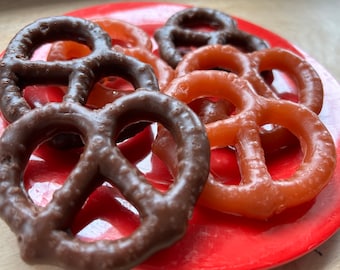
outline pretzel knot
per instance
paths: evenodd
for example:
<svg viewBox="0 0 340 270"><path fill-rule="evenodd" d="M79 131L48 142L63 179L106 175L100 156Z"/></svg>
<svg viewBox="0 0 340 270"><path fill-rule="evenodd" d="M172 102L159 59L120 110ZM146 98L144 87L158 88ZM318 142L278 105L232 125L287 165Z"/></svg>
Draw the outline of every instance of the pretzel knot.
<svg viewBox="0 0 340 270"><path fill-rule="evenodd" d="M199 201L209 207L225 212L256 218L264 219L287 208L295 206L311 200L319 193L328 182L335 168L335 147L331 136L316 114L311 111L304 106L292 102L265 98L254 93L247 82L234 74L221 71L194 71L172 81L165 93L187 103L202 97L215 97L228 100L235 106L235 114L228 118L206 124L206 128L211 148L234 147L236 153L242 180L239 184L226 185L216 180L211 173ZM293 175L287 179L273 180L267 169L265 157L261 144L260 134L261 126L267 124L275 124L285 127L298 138L303 154L303 158L299 167ZM163 156L168 154L156 147L156 154Z"/></svg>
<svg viewBox="0 0 340 270"><path fill-rule="evenodd" d="M204 127L197 116L182 103L168 96L151 91L140 90L128 95L124 96L100 110L93 111L73 102L51 103L31 111L13 123L5 130L0 142L0 203L1 215L18 237L23 258L30 263L42 263L47 262L71 269L129 269L143 261L154 252L172 244L184 234L190 214L207 178L209 167L209 146ZM156 190L121 154L114 141L122 129L129 125L141 120L146 121L157 121L170 131L178 145L179 168L173 186L165 193ZM40 208L33 204L23 189L22 176L31 154L38 144L59 132L70 131L78 133L83 139L85 143L84 151L75 167L62 187L56 191L50 203L44 208ZM123 195L139 212L141 224L130 236L117 240L102 240L95 242L83 242L69 233L69 229L76 214L96 187L102 184L104 179L120 190Z"/></svg>
<svg viewBox="0 0 340 270"><path fill-rule="evenodd" d="M255 91L260 95L268 98L281 99L282 95L286 93L285 85L281 85L273 87L267 84L261 74L268 71L277 70L285 73L296 85L297 102L305 106L314 112L318 114L321 110L323 103L323 86L320 78L312 66L302 58L291 52L281 48L270 48L250 53L245 53L231 46L225 45L213 45L200 48L186 55L176 69L176 76L179 77L189 73L195 70L202 70L218 68L232 72L249 81ZM263 147L268 151L273 151L290 144L296 140L288 130L278 126L269 129L262 129L261 134Z"/></svg>
<svg viewBox="0 0 340 270"><path fill-rule="evenodd" d="M157 80L150 66L120 52L111 49L111 39L106 32L93 22L78 18L66 16L57 17L40 19L21 30L10 43L0 63L0 94L2 98L0 102L0 107L5 117L9 122L13 122L28 112L31 108L22 96L22 91L25 86L37 84L52 84L69 86L63 100L76 102L85 103L94 83L103 77L111 75L121 76L131 82L135 88L142 88L159 91ZM85 44L91 49L91 53L86 56L68 61L55 61L51 62L30 60L36 48L47 43L59 40L70 40Z"/></svg>
<svg viewBox="0 0 340 270"><path fill-rule="evenodd" d="M155 38L159 46L159 52L161 57L171 66L175 68L182 59L182 52L176 49L181 46L191 46L198 47L206 45L219 44L227 44L235 46L245 51L249 52L269 47L268 44L260 38L238 29L237 22L230 16L217 10L206 8L199 8L195 7L185 9L176 13L169 18L163 27L157 30L155 34ZM208 31L193 29L189 29L196 26L209 26Z"/></svg>

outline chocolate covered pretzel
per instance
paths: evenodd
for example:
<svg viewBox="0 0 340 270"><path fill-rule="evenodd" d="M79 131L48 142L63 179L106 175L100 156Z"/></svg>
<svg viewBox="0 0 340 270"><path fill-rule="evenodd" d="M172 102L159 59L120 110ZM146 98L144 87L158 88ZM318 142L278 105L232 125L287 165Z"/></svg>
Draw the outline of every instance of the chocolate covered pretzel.
<svg viewBox="0 0 340 270"><path fill-rule="evenodd" d="M7 127L0 140L0 215L17 236L23 259L30 263L46 263L72 269L130 269L157 251L169 246L182 237L185 232L190 214L207 178L209 167L209 145L204 128L199 119L187 106L173 98L157 92L145 90L140 90L120 98L101 109L94 111L74 102L51 103L29 112ZM136 168L129 163L114 143L122 129L138 121L157 121L169 130L177 144L177 157L179 166L174 183L167 192L162 193L153 187ZM22 176L33 150L44 141L61 132L70 132L78 133L84 140L84 151L75 167L71 172L62 187L54 193L52 200L43 208L37 206L30 200L22 182ZM70 233L70 228L76 216L92 192L103 183L103 179L119 189L122 194L139 212L140 226L129 236L116 240L103 240L85 243Z"/></svg>
<svg viewBox="0 0 340 270"><path fill-rule="evenodd" d="M88 96L93 86L100 78L113 75L122 77L130 82L136 89L143 88L155 91L159 91L157 80L150 66L120 52L111 49L111 37L95 23L84 19L66 16L39 19L20 31L10 42L0 63L0 94L1 98L0 108L6 120L12 122L16 120L31 110L31 108L23 97L22 92L26 85L51 84L64 85L68 87L63 100L85 104ZM41 61L34 61L30 59L35 50L44 44L59 40L72 40L86 45L91 49L91 53L84 57L67 61L55 61L51 62ZM60 147L70 144L80 144L78 140L70 142L70 136L66 139L55 139L53 143ZM126 138L140 130L146 125L142 125L126 131L121 137Z"/></svg>
<svg viewBox="0 0 340 270"><path fill-rule="evenodd" d="M227 44L235 46L244 51L250 52L263 49L268 47L267 42L258 37L243 31L238 28L237 21L230 16L220 11L214 9L193 7L185 9L176 13L169 18L163 27L157 30L155 34L155 38L159 46L159 54L168 64L175 68L186 52L182 52L177 48L180 46L187 46L200 47L205 45L222 44ZM193 29L193 27L208 26L208 31L204 31L199 29Z"/></svg>

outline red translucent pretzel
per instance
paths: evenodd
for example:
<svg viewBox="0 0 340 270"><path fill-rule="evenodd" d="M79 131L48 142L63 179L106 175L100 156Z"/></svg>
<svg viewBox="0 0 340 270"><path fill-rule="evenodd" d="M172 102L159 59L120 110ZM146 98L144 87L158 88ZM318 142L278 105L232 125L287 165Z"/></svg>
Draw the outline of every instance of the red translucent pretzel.
<svg viewBox="0 0 340 270"><path fill-rule="evenodd" d="M215 97L228 100L236 107L235 114L229 118L205 124L212 150L218 148L231 147L235 148L241 175L241 182L237 184L224 184L218 181L211 175L200 198L201 203L211 208L221 211L254 218L265 219L288 208L304 203L314 198L328 182L334 170L336 161L335 147L331 136L316 114L311 111L304 106L291 102L282 100L269 99L256 95L249 86L248 82L238 77L234 74L221 71L194 71L186 75L175 79L164 92L186 103L202 97ZM300 142L303 158L299 167L293 175L286 179L273 180L267 169L264 152L261 145L260 134L261 126L265 124L276 124L285 127L297 137ZM167 164L174 164L169 168L172 172L176 166L170 150L171 148L168 144L166 150L158 147L156 142L153 149L157 155L168 160ZM160 145L167 145L166 137L162 137Z"/></svg>
<svg viewBox="0 0 340 270"><path fill-rule="evenodd" d="M150 38L143 30L136 26L123 21L107 18L98 18L92 20L97 24L105 31L109 34L112 40L113 49L135 58L150 65L153 69L158 80L160 89L162 89L170 82L174 75L174 72L171 67L158 57L152 53L152 43ZM111 102L120 96L130 92L129 87L123 84L123 82L114 77L110 77L95 84L89 96L87 104L92 107L101 107L106 104ZM70 41L61 41L53 44L47 57L47 61L64 60L68 60L83 57L87 55L91 52L88 47L78 43ZM120 89L124 86L129 89Z"/></svg>
<svg viewBox="0 0 340 270"><path fill-rule="evenodd" d="M296 88L297 102L305 106L314 112L318 114L321 110L323 103L323 88L321 80L318 74L308 62L290 51L280 48L271 48L251 53L244 53L231 46L225 45L213 45L200 48L186 55L176 68L176 77L182 76L196 70L205 70L209 69L220 68L234 73L250 82L253 88L259 95L270 98L280 99L287 89L275 89L269 86L261 75L267 71L278 70L283 72L291 78L296 84ZM261 135L264 148L268 151L272 151L296 141L294 137L285 129L277 126L270 129L262 129Z"/></svg>
<svg viewBox="0 0 340 270"><path fill-rule="evenodd" d="M140 90L120 98L102 109L94 111L73 102L51 103L31 111L20 118L5 130L0 140L0 215L17 235L23 259L30 263L47 263L71 269L131 269L155 252L172 244L184 235L194 205L206 181L209 169L209 146L204 127L197 116L182 103L168 96L152 91ZM157 121L167 128L178 145L177 155L179 164L174 183L167 192L163 193L153 187L135 167L130 164L120 152L115 143L120 131L137 121ZM22 176L34 148L45 140L59 132L66 132L70 130L79 134L84 138L85 145L84 150L75 167L70 173L63 186L55 192L53 198L44 208L34 205L23 188ZM100 240L93 242L84 242L72 235L70 229L76 216L90 195L103 181L107 181L119 190L126 200L130 202L139 212L140 224L131 235L117 240Z"/></svg>
<svg viewBox="0 0 340 270"><path fill-rule="evenodd" d="M177 12L168 19L164 26L157 30L155 34L155 38L159 46L159 54L168 64L175 68L182 59L182 57L187 51L182 52L179 48L181 46L192 47L198 47L206 45L219 44L229 44L248 52L264 49L268 47L268 44L263 40L258 37L245 32L238 29L237 22L230 16L220 11L214 9L193 7L194 8L188 8Z"/></svg>

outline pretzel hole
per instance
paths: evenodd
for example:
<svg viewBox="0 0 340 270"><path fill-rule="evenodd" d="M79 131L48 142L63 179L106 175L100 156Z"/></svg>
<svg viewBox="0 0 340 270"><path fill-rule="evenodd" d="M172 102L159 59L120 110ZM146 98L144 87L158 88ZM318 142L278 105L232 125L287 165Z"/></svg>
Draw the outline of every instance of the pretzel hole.
<svg viewBox="0 0 340 270"><path fill-rule="evenodd" d="M84 241L93 241L106 239L109 240L114 240L128 236L136 230L140 224L139 214L136 208L128 202L116 188L107 183L96 189L90 196L83 206L81 210L76 217L73 223L71 230L74 235Z"/></svg>
<svg viewBox="0 0 340 270"><path fill-rule="evenodd" d="M269 173L274 181L277 180L281 180L290 178L296 172L300 165L303 157L302 151L299 146L295 145L295 146L286 147L275 151L276 152L265 152L265 163ZM214 180L226 185L239 185L242 179L238 164L237 154L233 147L229 146L230 147L212 149L211 152L210 171L214 178Z"/></svg>
<svg viewBox="0 0 340 270"><path fill-rule="evenodd" d="M271 176L273 180L280 180L287 179L293 176L299 167L302 161L303 155L301 150L299 146L296 145L284 148L283 148L274 152L269 152L265 154L266 163L268 171Z"/></svg>
<svg viewBox="0 0 340 270"><path fill-rule="evenodd" d="M203 123L206 124L220 120L226 119L227 118L234 113L235 109L234 105L227 101L223 99L221 99L214 97L203 97L205 98L200 98L196 99L188 104L191 109L198 115Z"/></svg>
<svg viewBox="0 0 340 270"><path fill-rule="evenodd" d="M269 123L262 125L260 128L262 142L262 146L265 150L265 152L271 153L276 151L277 150L289 147L297 147L299 146L299 142L298 138L289 131L282 126L276 124L270 123Z"/></svg>
<svg viewBox="0 0 340 270"><path fill-rule="evenodd" d="M141 161L137 166L140 170L145 176L152 186L161 192L166 192L172 184L177 173L177 146L170 132L163 127L157 124L153 127L155 127L155 138L152 144L150 153L145 160Z"/></svg>
<svg viewBox="0 0 340 270"><path fill-rule="evenodd" d="M213 176L215 181L217 181L225 185L240 185L241 177L235 150L231 147L226 147L224 148L220 148L212 149L211 152L210 168L210 172Z"/></svg>
<svg viewBox="0 0 340 270"><path fill-rule="evenodd" d="M177 52L182 56L186 55L186 54L191 52L202 46L204 46L207 44L207 40L186 40L181 37L182 36L177 37L176 34L173 38L173 42Z"/></svg>
<svg viewBox="0 0 340 270"><path fill-rule="evenodd" d="M130 93L135 90L134 86L128 81L121 77L115 76L111 76L103 78L98 82L97 82L91 91L88 97L86 105L90 108L100 108L122 96Z"/></svg>
<svg viewBox="0 0 340 270"><path fill-rule="evenodd" d="M262 131L261 136L261 143L264 150L266 163L268 170L273 180L285 179L291 177L298 168L302 161L303 155L300 143L297 137L284 127L276 124L271 123L261 126Z"/></svg>
<svg viewBox="0 0 340 270"><path fill-rule="evenodd" d="M136 165L140 172L144 174L146 178L154 188L162 192L166 192L169 188L173 182L173 177L176 173L177 155L176 157L177 150L177 146L173 139L171 133L162 126L160 127L158 123L152 124L154 135L154 139L151 145L150 151L148 155ZM171 147L172 151L166 151Z"/></svg>
<svg viewBox="0 0 340 270"><path fill-rule="evenodd" d="M86 45L73 41L59 41L52 44L50 49L47 55L47 61L68 61L74 59L76 59L87 56L91 53L91 49Z"/></svg>
<svg viewBox="0 0 340 270"><path fill-rule="evenodd" d="M25 87L23 90L23 96L31 108L38 108L43 106L51 102L62 102L63 97L64 95L63 86L53 85L32 85Z"/></svg>
<svg viewBox="0 0 340 270"><path fill-rule="evenodd" d="M265 75L264 80L265 82L277 96L281 99L290 100L288 101L298 102L298 86L293 78L286 72L280 70L272 69L274 70L269 70L261 71L261 74L272 74L272 78L266 77Z"/></svg>
<svg viewBox="0 0 340 270"><path fill-rule="evenodd" d="M223 28L224 27L217 22L216 22L206 19L201 19L196 21L192 20L184 21L178 26L182 28L191 30L193 32L192 35L194 36L196 31L197 32L203 32L207 33L212 32L219 30ZM197 40L193 40L185 42L181 37L178 37L174 36L173 39L177 52L178 52L183 56L188 53L193 51L199 47L203 46L207 44L207 40L202 41L204 40L199 41Z"/></svg>
<svg viewBox="0 0 340 270"><path fill-rule="evenodd" d="M207 19L205 20L201 19L197 21L189 20L191 21L184 21L180 26L181 28L188 29L199 32L212 32L218 30L219 30L223 27L217 22L213 21Z"/></svg>
<svg viewBox="0 0 340 270"><path fill-rule="evenodd" d="M125 128L119 133L117 145L121 152L130 163L134 165L145 164L140 166L145 170L139 169L143 173L146 171L150 170L150 160L151 145L154 140L156 126L147 122L140 122L130 125ZM119 139L122 138L122 140Z"/></svg>
<svg viewBox="0 0 340 270"><path fill-rule="evenodd" d="M64 151L53 148L45 144L39 146L31 157L25 169L23 179L24 186L28 196L33 203L44 208L51 200L55 191L62 187L69 174L79 160L79 149L75 150L70 150Z"/></svg>

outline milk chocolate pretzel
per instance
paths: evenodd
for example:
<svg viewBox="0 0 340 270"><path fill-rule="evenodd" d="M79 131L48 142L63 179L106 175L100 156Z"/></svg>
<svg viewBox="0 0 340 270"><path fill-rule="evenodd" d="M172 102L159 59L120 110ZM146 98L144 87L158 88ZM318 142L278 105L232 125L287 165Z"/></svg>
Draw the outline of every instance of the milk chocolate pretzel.
<svg viewBox="0 0 340 270"><path fill-rule="evenodd" d="M94 111L74 102L50 103L29 112L7 127L0 140L0 212L1 216L17 236L23 259L30 263L47 263L71 269L131 269L155 252L172 244L183 236L190 214L207 178L209 167L209 146L204 127L197 116L182 103L168 96L154 91L140 90L120 98L99 110ZM177 156L179 165L174 184L164 194L157 190L146 180L140 172L125 159L115 144L115 140L122 129L137 121L156 121L166 127L171 133L177 144ZM62 187L56 191L51 202L43 208L37 206L32 203L23 187L22 176L34 148L45 140L61 132L71 131L83 137L85 144L84 151L75 167ZM119 189L123 196L138 210L140 217L140 226L129 236L116 240L103 240L92 242L83 242L69 232L70 227L76 215L92 192L103 183L104 179Z"/></svg>
<svg viewBox="0 0 340 270"><path fill-rule="evenodd" d="M229 44L237 47L245 51L249 52L263 49L268 47L268 43L258 37L238 29L237 22L230 16L220 11L214 9L193 7L185 9L176 13L169 18L163 27L157 30L155 34L155 38L159 46L159 52L161 57L171 66L175 68L182 59L182 53L177 48L177 46L191 46L198 47L206 45L219 44ZM211 26L212 31L202 31L190 29L191 26Z"/></svg>
<svg viewBox="0 0 340 270"><path fill-rule="evenodd" d="M2 98L0 102L0 107L6 120L13 122L32 109L28 105L22 95L22 89L26 86L36 84L51 84L64 85L68 86L67 92L63 99L70 101L77 102L84 104L94 83L103 77L110 75L115 75L123 77L132 83L135 88L143 88L151 90L158 91L158 87L157 80L150 66L143 63L133 58L111 49L111 39L106 32L94 23L84 19L66 16L46 18L38 20L21 30L13 39L10 43L0 63L0 94ZM70 40L79 42L88 46L92 51L88 56L68 61L55 61L51 62L41 61L31 61L30 59L35 49L46 43L59 40Z"/></svg>
<svg viewBox="0 0 340 270"><path fill-rule="evenodd" d="M7 121L13 122L32 109L21 94L25 86L37 84L48 84L67 85L67 90L64 100L85 104L93 86L100 78L112 75L120 76L132 83L136 89L143 88L155 91L159 91L157 80L150 66L111 48L111 37L96 24L84 19L66 16L39 19L21 30L10 43L0 63L0 94L2 98L0 102L0 108ZM29 60L35 49L46 43L60 40L72 40L86 45L92 50L89 55L68 61L56 61L50 62ZM79 137L71 134L60 134L51 140L53 147L64 148L83 146ZM145 128L145 122L130 127L121 134L121 140L128 138Z"/></svg>
<svg viewBox="0 0 340 270"><path fill-rule="evenodd" d="M221 71L210 70L206 71L194 71L186 75L174 79L164 92L188 104L197 98L208 97L224 98L236 106L235 114L225 119L205 124L211 148L222 148L231 146L235 148L241 175L241 183L229 185L220 182L210 175L200 198L201 203L211 208L221 211L254 218L265 219L286 209L311 200L320 192L330 179L334 171L336 163L336 149L332 137L317 115L304 106L288 101L265 98L256 94L250 87L247 81L232 73L228 73ZM298 138L303 154L301 164L293 175L286 179L273 180L267 168L260 137L261 125L270 123L285 127ZM175 159L169 156L171 152L154 145L153 149L157 155L169 161ZM167 162L172 165L171 169L176 168L175 163Z"/></svg>
<svg viewBox="0 0 340 270"><path fill-rule="evenodd" d="M296 92L298 99L298 103L302 104L317 114L321 111L323 103L323 86L320 77L311 65L306 61L292 52L281 48L270 48L250 53L245 53L229 45L212 45L202 47L186 55L176 68L176 76L179 77L189 73L195 70L200 70L213 69L217 67L234 73L250 82L253 88L259 95L270 98L277 99L281 98L280 94L284 89L275 89L266 83L262 75L264 71L278 70L283 72L291 78L296 84ZM270 129L263 129L261 135L264 148L269 151L275 150L296 141L294 136L284 128L276 126Z"/></svg>

